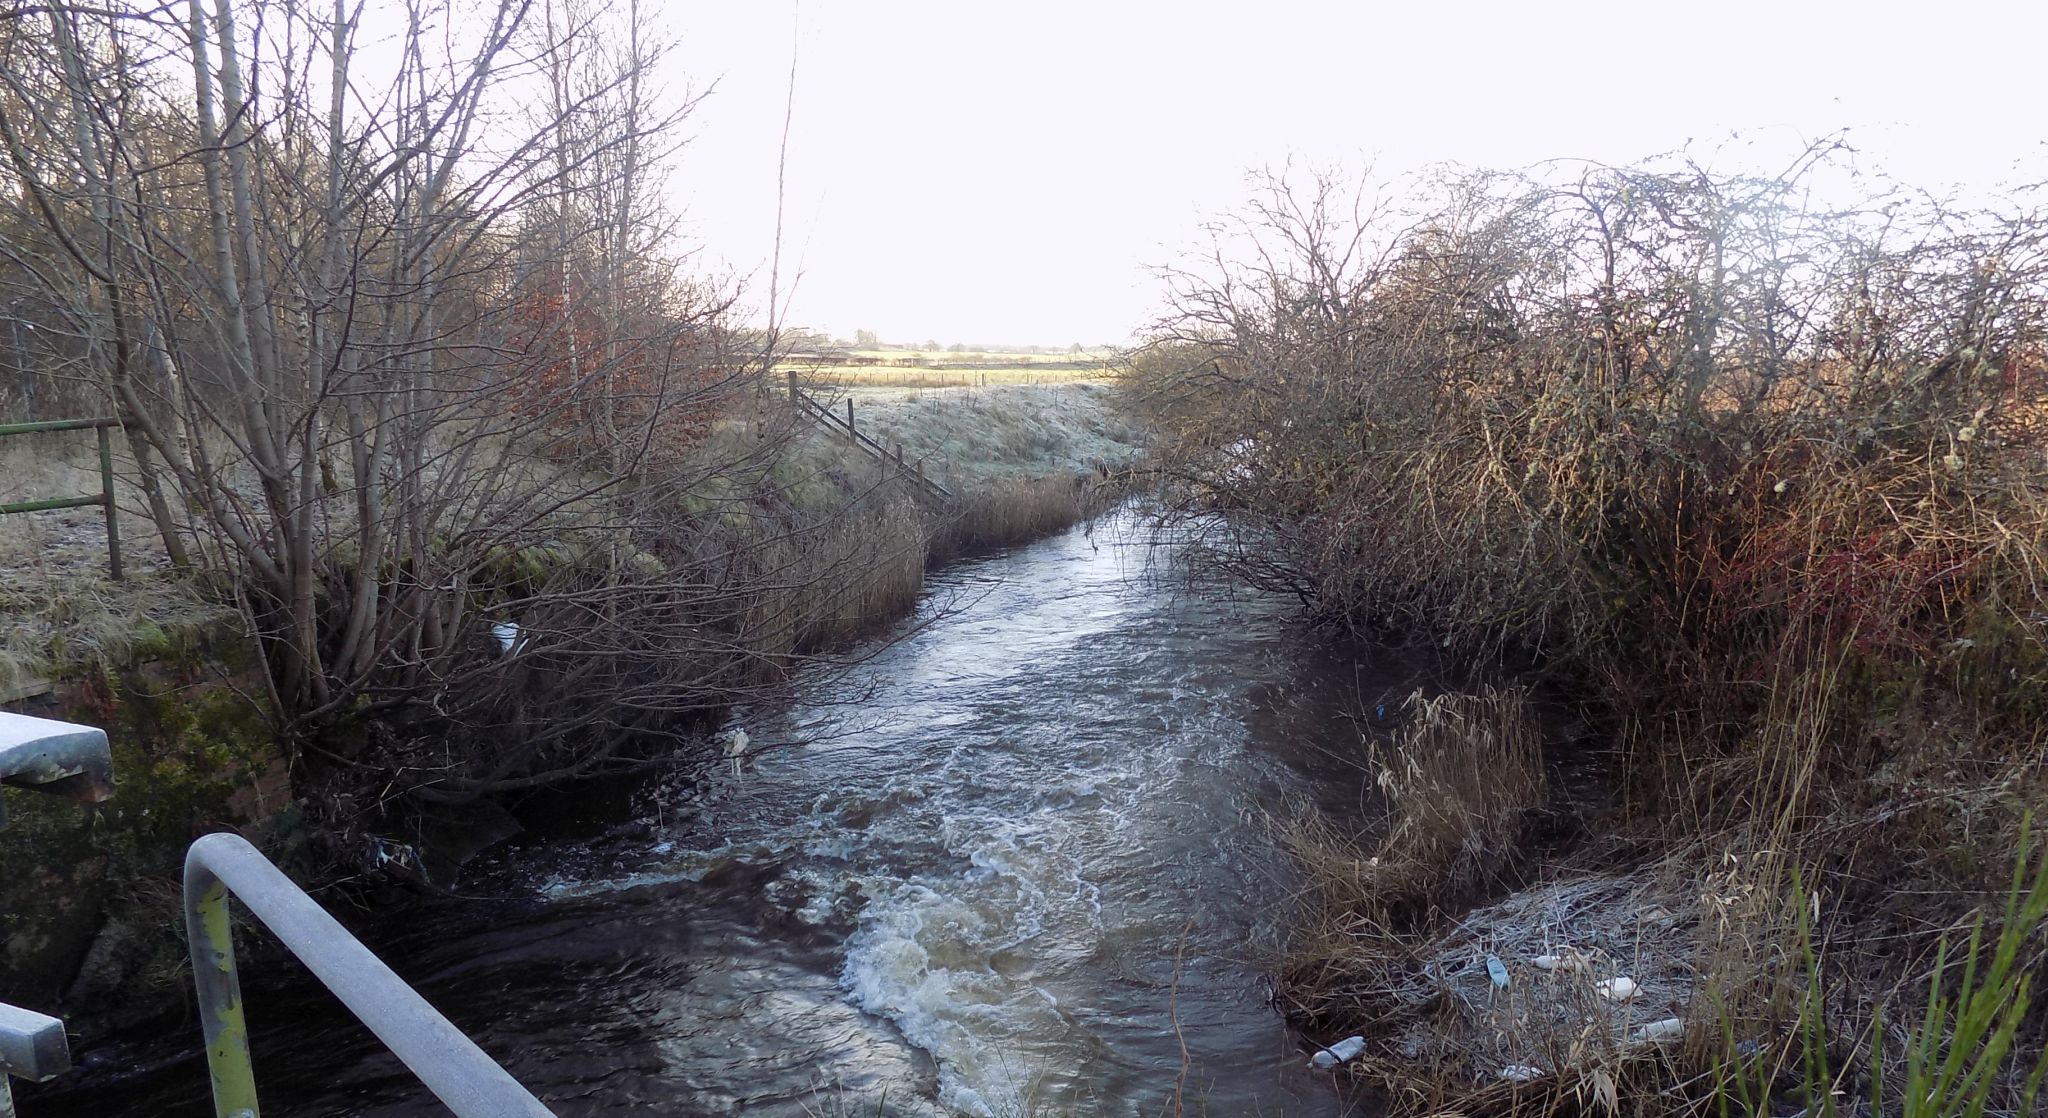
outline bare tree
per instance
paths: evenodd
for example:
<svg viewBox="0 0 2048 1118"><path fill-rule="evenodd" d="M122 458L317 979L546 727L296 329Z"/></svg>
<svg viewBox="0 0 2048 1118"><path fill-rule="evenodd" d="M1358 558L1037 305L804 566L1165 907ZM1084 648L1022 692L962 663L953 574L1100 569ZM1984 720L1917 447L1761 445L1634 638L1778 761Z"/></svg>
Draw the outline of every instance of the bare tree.
<svg viewBox="0 0 2048 1118"><path fill-rule="evenodd" d="M772 360L724 325L733 296L684 279L660 197L661 173L694 100L667 96L653 76L665 45L638 0L498 0L474 11L431 0L339 0L320 10L289 0L208 0L90 9L57 0L0 32L7 284L36 300L85 381L106 394L126 422L152 511L173 557L226 570L269 667L273 703L307 780L383 785L452 800L606 771L628 761L637 736L668 734L773 684L795 656L844 628L879 579L904 580L919 533L897 548L856 547L857 524L762 513L788 415L754 424L765 437L718 441L716 418ZM356 38L367 19L397 30L396 46L366 56Z"/></svg>
<svg viewBox="0 0 2048 1118"><path fill-rule="evenodd" d="M2041 219L2030 211L1963 213L1903 190L1840 209L1815 205L1808 183L1836 148L1821 142L1779 175L1716 175L1683 158L1627 167L1558 164L1529 174L1457 173L1419 182L1404 193L1375 193L1328 175L1275 175L1240 219L1220 223L1206 258L1168 275L1176 306L1133 385L1173 439L1162 459L1190 528L1208 535L1214 559L1263 584L1299 593L1337 616L1457 622L1475 640L1517 639L1546 646L1606 640L1617 587L1643 578L1683 601L1704 601L1701 566L1684 558L1705 528L1706 495L1744 491L1765 447L1839 448L1850 460L1917 453L2028 412L2022 383L2043 331ZM1605 589L1567 572L1589 556L1605 571ZM1448 578L1444 554L1484 566L1470 579Z"/></svg>

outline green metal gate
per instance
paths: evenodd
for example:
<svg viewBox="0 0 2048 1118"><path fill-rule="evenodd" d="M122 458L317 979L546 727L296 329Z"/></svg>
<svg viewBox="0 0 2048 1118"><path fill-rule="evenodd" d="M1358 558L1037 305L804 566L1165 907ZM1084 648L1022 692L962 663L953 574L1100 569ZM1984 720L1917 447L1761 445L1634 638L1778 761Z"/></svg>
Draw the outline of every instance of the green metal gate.
<svg viewBox="0 0 2048 1118"><path fill-rule="evenodd" d="M98 495L70 498L58 498L0 504L0 515L99 505L104 509L111 577L117 581L124 577L114 497L110 430L123 425L117 418L94 418L5 424L0 424L0 436L45 432L92 429L96 430L102 491Z"/></svg>

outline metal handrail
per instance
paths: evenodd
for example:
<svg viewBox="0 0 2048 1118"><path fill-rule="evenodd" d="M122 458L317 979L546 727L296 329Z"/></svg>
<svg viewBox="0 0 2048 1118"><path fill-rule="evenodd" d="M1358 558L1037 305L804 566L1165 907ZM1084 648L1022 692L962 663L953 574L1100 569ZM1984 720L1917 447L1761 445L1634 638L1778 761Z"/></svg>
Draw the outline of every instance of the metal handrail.
<svg viewBox="0 0 2048 1118"><path fill-rule="evenodd" d="M217 833L201 837L187 850L183 902L217 1118L257 1118L259 1111L236 969L228 900L233 894L459 1118L551 1118L553 1113L363 945L246 840L235 834Z"/></svg>
<svg viewBox="0 0 2048 1118"><path fill-rule="evenodd" d="M0 785L27 787L88 802L103 802L114 793L111 749L104 729L0 711ZM0 828L8 822L4 800L0 800Z"/></svg>
<svg viewBox="0 0 2048 1118"><path fill-rule="evenodd" d="M106 734L101 729L0 711L0 785L21 786L92 802L104 801L114 793L112 759ZM68 1042L62 1020L14 1005L0 1004L0 1118L14 1118L11 1077L42 1083L71 1067ZM0 798L0 829L7 824L4 800Z"/></svg>
<svg viewBox="0 0 2048 1118"><path fill-rule="evenodd" d="M35 1082L45 1081L69 1069L70 1059L67 1036L61 1020L16 1006L0 1004L0 1118L15 1118L10 1076Z"/></svg>
<svg viewBox="0 0 2048 1118"><path fill-rule="evenodd" d="M110 429L123 426L123 421L117 418L100 418L42 421L0 425L0 436L44 432L92 429L96 432L102 491L96 496L36 500L0 504L0 515L91 506L103 507L107 534L111 577L116 581L123 580L123 566L114 497Z"/></svg>

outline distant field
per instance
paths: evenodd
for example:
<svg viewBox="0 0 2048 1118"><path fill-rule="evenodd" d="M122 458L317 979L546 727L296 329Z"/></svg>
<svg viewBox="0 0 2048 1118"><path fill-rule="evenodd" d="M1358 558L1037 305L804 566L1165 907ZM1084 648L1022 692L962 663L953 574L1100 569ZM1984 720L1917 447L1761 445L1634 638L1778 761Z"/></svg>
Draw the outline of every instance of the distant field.
<svg viewBox="0 0 2048 1118"><path fill-rule="evenodd" d="M927 388L982 387L1039 384L1056 384L1103 379L1111 375L1105 366L979 369L960 367L934 369L825 366L821 367L795 367L800 379L807 384L871 387Z"/></svg>
<svg viewBox="0 0 2048 1118"><path fill-rule="evenodd" d="M1049 364L1103 364L1114 356L1109 350L1066 351L1051 353L1030 353L1010 351L955 351L947 349L923 350L897 349L850 350L846 355L847 363L895 365L960 365L984 367Z"/></svg>
<svg viewBox="0 0 2048 1118"><path fill-rule="evenodd" d="M1088 352L1047 354L897 350L871 350L843 354L795 355L778 365L778 373L793 371L808 384L872 387L939 388L1067 383L1108 378L1112 372L1109 354Z"/></svg>
<svg viewBox="0 0 2048 1118"><path fill-rule="evenodd" d="M971 489L993 482L1035 478L1087 470L1097 462L1117 463L1130 460L1144 443L1144 433L1113 408L1111 387L1101 382L1071 382L1059 384L994 386L938 392L864 385L821 394L826 405L841 413L851 400L860 431L886 446L902 446L909 460L923 460L931 474L956 489ZM813 437L818 446L839 450L847 445L842 437L823 430Z"/></svg>

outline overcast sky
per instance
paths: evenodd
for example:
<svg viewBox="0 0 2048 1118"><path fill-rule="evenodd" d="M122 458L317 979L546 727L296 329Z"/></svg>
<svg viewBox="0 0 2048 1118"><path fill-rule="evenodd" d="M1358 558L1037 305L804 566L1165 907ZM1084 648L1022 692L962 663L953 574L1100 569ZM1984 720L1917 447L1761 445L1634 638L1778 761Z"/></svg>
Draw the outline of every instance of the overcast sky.
<svg viewBox="0 0 2048 1118"><path fill-rule="evenodd" d="M800 270L789 319L846 336L863 327L896 341L1059 344L1123 341L1156 311L1158 287L1149 272L1197 242L1199 222L1247 197L1246 172L1293 158L1400 174L1442 161L1512 168L1559 156L1624 161L1692 143L1721 162L1774 163L1806 139L1846 127L1865 158L1914 183L1992 185L2042 167L2048 103L2036 55L2048 37L2048 3L1992 2L1439 3L885 2L676 4L667 17L680 43L670 82L713 90L696 115L673 185L705 267L747 276L757 306L765 297L774 226L776 160L794 25L798 68L789 152L783 272Z"/></svg>

